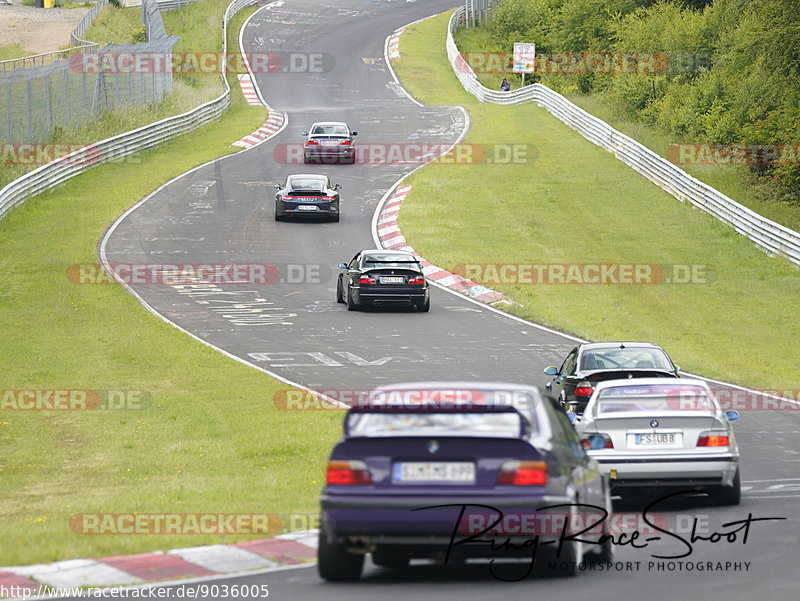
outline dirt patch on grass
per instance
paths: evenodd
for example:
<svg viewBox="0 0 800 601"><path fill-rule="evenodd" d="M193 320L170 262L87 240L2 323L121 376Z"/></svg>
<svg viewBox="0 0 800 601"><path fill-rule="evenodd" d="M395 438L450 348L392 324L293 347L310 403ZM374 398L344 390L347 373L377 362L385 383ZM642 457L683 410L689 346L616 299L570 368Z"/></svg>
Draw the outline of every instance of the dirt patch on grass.
<svg viewBox="0 0 800 601"><path fill-rule="evenodd" d="M70 33L90 8L78 8L72 9L60 8L46 9L17 5L4 5L4 0L0 0L0 39L4 45L20 44L27 54L34 54L52 51L71 45L70 40Z"/></svg>

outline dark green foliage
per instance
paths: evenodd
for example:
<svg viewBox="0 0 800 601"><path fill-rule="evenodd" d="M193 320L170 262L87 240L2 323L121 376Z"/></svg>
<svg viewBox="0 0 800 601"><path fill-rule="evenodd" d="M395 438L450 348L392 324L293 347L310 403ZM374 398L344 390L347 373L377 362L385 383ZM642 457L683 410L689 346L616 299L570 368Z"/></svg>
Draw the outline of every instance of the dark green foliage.
<svg viewBox="0 0 800 601"><path fill-rule="evenodd" d="M538 55L561 52L610 51L633 53L657 53L666 59L666 69L653 73L582 74L538 73L537 80L563 92L599 92L642 122L656 123L663 132L676 135L676 141L775 145L800 144L800 4L795 0L501 0L494 22L488 26L486 51L509 51L515 41L536 42ZM754 165L753 170L775 197L800 204L800 166L793 164Z"/></svg>

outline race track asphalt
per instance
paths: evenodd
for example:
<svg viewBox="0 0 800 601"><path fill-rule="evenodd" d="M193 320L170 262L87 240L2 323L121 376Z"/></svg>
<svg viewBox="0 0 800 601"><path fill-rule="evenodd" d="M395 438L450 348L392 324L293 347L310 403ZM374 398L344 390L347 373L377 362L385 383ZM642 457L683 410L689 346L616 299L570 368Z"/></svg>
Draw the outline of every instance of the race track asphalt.
<svg viewBox="0 0 800 601"><path fill-rule="evenodd" d="M237 263L282 265L280 280L266 285L232 284L209 287L140 285L132 288L158 314L226 353L299 384L321 390L359 390L386 383L419 380L475 380L544 384L543 367L557 363L575 343L566 337L511 318L439 289L433 289L431 313L421 314L412 309L349 312L334 300L336 264L347 261L360 249L374 246L370 223L379 200L398 178L418 166L413 163L337 165L285 164L286 147L302 143L300 133L316 120L342 120L358 131L359 144L421 143L447 145L457 140L465 125L462 111L454 107L418 107L395 84L384 62L384 40L398 27L456 6L455 0L286 0L282 5L259 11L250 21L243 35L246 51L297 53L298 57L322 56L322 70L312 73L276 72L255 75L267 104L288 114L289 124L281 134L254 149L211 163L170 183L114 225L103 248L110 263ZM394 572L367 565L363 582L349 586L321 583L312 567L218 580L217 584L268 583L271 598L290 600L516 599L623 600L797 600L800 596L796 554L800 537L798 518L800 450L797 445L800 423L796 412L746 412L737 426L745 494L741 507L716 508L701 499L668 507L663 514L686 525L695 516L707 521L707 531L731 531L722 523L753 517L786 517L787 521L753 523L747 542L697 543L692 556L681 561L750 563L749 570L703 571L659 570L651 554L669 555L685 549L676 539L661 540L647 549L618 548L617 556L622 569L580 574L577 578L504 583L493 579L484 567L417 566ZM325 173L342 186L341 223L274 222L272 184L297 172ZM619 507L634 514L641 508Z"/></svg>

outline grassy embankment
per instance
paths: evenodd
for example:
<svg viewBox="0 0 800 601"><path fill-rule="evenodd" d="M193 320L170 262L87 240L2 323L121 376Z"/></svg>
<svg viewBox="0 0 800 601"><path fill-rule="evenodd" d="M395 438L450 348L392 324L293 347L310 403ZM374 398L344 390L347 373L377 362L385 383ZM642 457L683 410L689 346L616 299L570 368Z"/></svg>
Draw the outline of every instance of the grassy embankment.
<svg viewBox="0 0 800 601"><path fill-rule="evenodd" d="M447 61L444 45L448 15L443 15L408 28L400 40L401 58L395 63L402 82L415 97L429 105L463 105L471 114L472 128L464 142L488 145L521 143L529 145L528 160L514 164L430 165L406 180L414 186L400 214L400 225L411 246L428 260L448 270L469 263L631 263L702 266L710 276L689 284L617 285L527 285L482 280L520 304L510 310L519 315L589 339L649 340L660 343L685 370L756 387L798 389L796 341L800 333L796 299L800 298L800 272L785 261L767 256L746 239L705 213L681 203L535 105L503 106L479 103L461 87Z"/></svg>
<svg viewBox="0 0 800 601"><path fill-rule="evenodd" d="M289 413L273 407L273 394L286 386L203 346L146 312L133 297L116 285L70 285L65 274L69 264L97 262L97 242L115 217L163 182L199 164L234 151L229 144L264 123L264 109L247 105L236 87L233 105L220 120L139 157L139 161L98 167L50 193L31 199L0 221L0 261L4 279L0 292L0 389L76 389L146 391L151 405L139 410L49 411L0 410L0 522L3 528L0 567L83 557L96 557L240 540L257 536L182 535L78 535L69 529L70 515L86 513L316 513L326 454L338 433L341 416L336 412ZM221 37L221 14L227 2L216 0L217 16L195 30L209 43ZM246 12L234 20L228 42L233 48Z"/></svg>

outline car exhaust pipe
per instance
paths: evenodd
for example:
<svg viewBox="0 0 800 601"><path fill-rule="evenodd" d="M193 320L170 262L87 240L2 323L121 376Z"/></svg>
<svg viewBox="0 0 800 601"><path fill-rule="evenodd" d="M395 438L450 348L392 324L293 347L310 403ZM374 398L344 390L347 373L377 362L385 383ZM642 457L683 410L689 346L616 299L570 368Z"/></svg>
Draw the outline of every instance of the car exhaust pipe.
<svg viewBox="0 0 800 601"><path fill-rule="evenodd" d="M371 543L368 536L349 536L346 542L346 548L348 552L359 554L364 554L373 552L376 548L376 545Z"/></svg>

